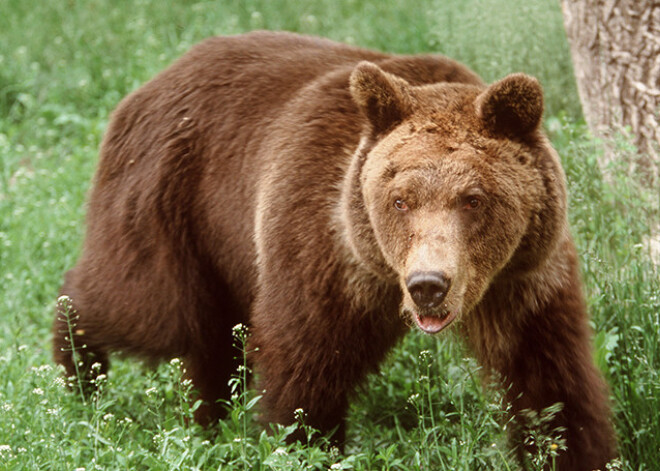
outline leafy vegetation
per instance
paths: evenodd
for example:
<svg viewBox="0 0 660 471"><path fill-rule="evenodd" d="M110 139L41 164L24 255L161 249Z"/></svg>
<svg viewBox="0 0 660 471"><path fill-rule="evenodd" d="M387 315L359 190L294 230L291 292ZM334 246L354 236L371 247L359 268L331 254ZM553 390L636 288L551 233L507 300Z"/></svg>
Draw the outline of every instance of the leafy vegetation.
<svg viewBox="0 0 660 471"><path fill-rule="evenodd" d="M285 438L293 428L277 428L269 435L257 424L258 396L244 388L244 371L237 373L227 419L211 430L204 430L188 421L195 406L177 360L152 368L116 357L108 376L99 378L98 392L84 399L65 383L50 356L50 326L62 273L75 263L83 235L84 201L95 166L97 150L110 113L119 100L204 37L261 28L294 30L394 52L441 52L465 62L490 81L518 70L539 76L546 89L549 134L563 158L571 193L571 222L580 253L595 333L597 361L610 382L624 470L652 470L660 460L660 283L657 269L649 260L645 237L659 220L659 195L639 184L626 166L610 170L604 179L597 163L599 148L579 122L579 107L557 1L450 0L403 1L328 0L295 2L276 0L158 2L151 0L37 2L33 0L0 0L2 43L0 51L0 281L0 469L450 469L454 470L517 469L506 443L506 405L497 391L482 390L480 370L457 339L410 334L356 397L349 413L349 442L345 455L321 446L286 445ZM549 430L542 460L550 459L556 444ZM633 151L621 140L622 161ZM237 332L239 348L247 333ZM304 427L304 411L297 426Z"/></svg>

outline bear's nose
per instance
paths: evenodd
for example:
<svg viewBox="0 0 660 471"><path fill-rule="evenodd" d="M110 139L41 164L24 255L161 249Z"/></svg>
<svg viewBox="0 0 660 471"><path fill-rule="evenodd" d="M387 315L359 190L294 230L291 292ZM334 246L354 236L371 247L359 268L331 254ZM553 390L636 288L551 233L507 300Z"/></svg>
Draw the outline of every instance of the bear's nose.
<svg viewBox="0 0 660 471"><path fill-rule="evenodd" d="M442 272L414 272L406 279L406 286L413 300L418 307L423 308L432 308L436 307L444 301L451 284L451 280Z"/></svg>

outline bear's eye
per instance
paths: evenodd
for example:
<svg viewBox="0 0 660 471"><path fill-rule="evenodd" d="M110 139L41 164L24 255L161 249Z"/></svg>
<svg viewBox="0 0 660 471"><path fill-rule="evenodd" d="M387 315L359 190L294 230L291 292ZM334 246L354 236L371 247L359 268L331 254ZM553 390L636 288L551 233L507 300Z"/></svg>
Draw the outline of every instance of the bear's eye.
<svg viewBox="0 0 660 471"><path fill-rule="evenodd" d="M474 196L470 196L466 198L465 197L463 208L467 210L474 210L478 209L481 205L482 203L480 199L478 197Z"/></svg>
<svg viewBox="0 0 660 471"><path fill-rule="evenodd" d="M398 210L404 212L409 210L409 206L408 205L404 200L400 199L396 199L394 202L394 207Z"/></svg>

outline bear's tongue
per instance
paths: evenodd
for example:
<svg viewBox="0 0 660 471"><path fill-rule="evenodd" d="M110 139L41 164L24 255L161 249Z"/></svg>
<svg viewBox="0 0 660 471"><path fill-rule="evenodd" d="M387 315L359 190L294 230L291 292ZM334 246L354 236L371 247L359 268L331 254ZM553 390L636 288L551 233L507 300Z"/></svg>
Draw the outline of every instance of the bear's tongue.
<svg viewBox="0 0 660 471"><path fill-rule="evenodd" d="M438 333L450 324L455 318L455 314L450 312L443 316L433 316L421 315L415 311L414 315L414 319L421 330L427 333L432 334Z"/></svg>

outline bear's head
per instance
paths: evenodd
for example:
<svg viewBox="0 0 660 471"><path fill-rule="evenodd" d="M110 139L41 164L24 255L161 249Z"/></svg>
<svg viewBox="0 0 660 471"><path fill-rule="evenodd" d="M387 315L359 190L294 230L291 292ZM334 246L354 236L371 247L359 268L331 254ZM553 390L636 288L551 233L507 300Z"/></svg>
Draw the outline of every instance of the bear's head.
<svg viewBox="0 0 660 471"><path fill-rule="evenodd" d="M488 289L496 289L499 280L524 276L541 267L566 229L564 176L557 156L539 129L543 111L542 90L537 80L524 74L513 74L487 87L455 83L415 86L367 61L356 66L350 77L350 92L368 124L351 166L344 190L344 211L349 243L355 255L381 277L398 282L403 293L402 312L427 333L439 332L454 320L468 314L480 301Z"/></svg>

